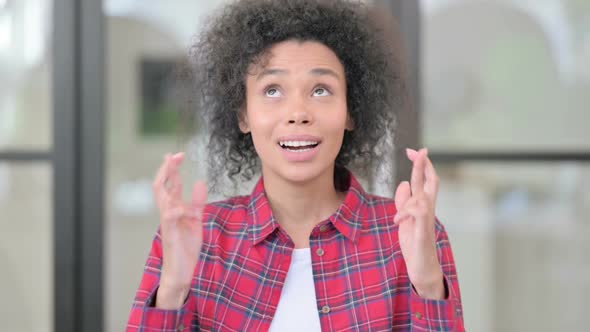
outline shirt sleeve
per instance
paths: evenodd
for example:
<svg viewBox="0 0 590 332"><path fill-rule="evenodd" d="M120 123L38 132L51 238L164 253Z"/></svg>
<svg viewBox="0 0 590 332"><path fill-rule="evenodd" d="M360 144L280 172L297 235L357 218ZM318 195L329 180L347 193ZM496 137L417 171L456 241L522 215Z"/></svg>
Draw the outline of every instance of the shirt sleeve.
<svg viewBox="0 0 590 332"><path fill-rule="evenodd" d="M160 232L158 231L152 243L152 247L149 256L145 265L144 272L132 306L126 330L127 332L144 331L156 332L189 331L199 331L198 323L196 317L196 301L194 296L190 291L187 299L181 308L177 310L170 310L160 309L155 307L155 299L159 285L162 262L162 252Z"/></svg>
<svg viewBox="0 0 590 332"><path fill-rule="evenodd" d="M419 331L450 331L465 332L463 317L460 291L454 259L448 236L442 224L437 220L436 224L437 238L437 248L439 261L443 270L445 287L447 291L447 298L443 300L438 300L424 299L411 287L410 305L412 326Z"/></svg>

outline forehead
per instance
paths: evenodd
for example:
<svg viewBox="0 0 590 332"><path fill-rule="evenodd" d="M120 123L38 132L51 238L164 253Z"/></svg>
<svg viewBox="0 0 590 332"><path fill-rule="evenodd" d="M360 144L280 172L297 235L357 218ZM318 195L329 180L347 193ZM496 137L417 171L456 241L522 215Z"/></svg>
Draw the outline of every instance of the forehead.
<svg viewBox="0 0 590 332"><path fill-rule="evenodd" d="M282 69L289 71L307 70L311 68L327 68L337 72L343 74L344 68L339 58L330 48L319 42L313 41L288 40L272 45L264 55L261 61L251 68L250 73L257 76L261 71L273 68Z"/></svg>

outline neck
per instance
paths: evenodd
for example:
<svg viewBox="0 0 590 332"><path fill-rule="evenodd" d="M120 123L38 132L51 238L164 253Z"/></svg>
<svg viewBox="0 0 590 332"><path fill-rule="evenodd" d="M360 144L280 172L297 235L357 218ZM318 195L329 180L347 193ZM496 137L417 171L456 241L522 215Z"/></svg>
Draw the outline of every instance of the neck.
<svg viewBox="0 0 590 332"><path fill-rule="evenodd" d="M314 227L320 222L329 218L338 208L344 199L345 193L336 191L334 184L334 169L332 166L329 170L317 177L306 182L292 182L263 170L265 191L272 208L274 217L295 243L295 248L302 248L309 247L309 236Z"/></svg>

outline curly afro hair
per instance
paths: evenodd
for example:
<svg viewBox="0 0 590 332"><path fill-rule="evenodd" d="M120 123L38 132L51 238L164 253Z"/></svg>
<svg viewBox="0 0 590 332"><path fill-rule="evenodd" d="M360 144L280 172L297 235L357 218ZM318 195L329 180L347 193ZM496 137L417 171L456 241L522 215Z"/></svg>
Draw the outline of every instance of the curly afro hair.
<svg viewBox="0 0 590 332"><path fill-rule="evenodd" d="M270 47L279 42L290 40L321 42L332 50L343 64L347 85L347 102L349 114L355 126L353 131L346 131L341 149L335 161L337 169L335 173L341 173L343 167L351 169L361 176L368 176L383 158L388 147L392 147L394 141L393 136L397 115L406 97L398 44L391 25L379 24L393 21L380 15L377 11L358 1L336 0L240 0L224 6L208 20L203 29L190 49L188 61L193 86L192 97L196 102L189 111L194 116L202 117L209 133L208 158L209 177L214 190L218 181L227 177L235 184L238 176L243 180L251 180L259 171L259 159L255 151L250 134L243 134L239 129L239 113L245 103L246 93L246 76L252 65L264 65L268 58Z"/></svg>

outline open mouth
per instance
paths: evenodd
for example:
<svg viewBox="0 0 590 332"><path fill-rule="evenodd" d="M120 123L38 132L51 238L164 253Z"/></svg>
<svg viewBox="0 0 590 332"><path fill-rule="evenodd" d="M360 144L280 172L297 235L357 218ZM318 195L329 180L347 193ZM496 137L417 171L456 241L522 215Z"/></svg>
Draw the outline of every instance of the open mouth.
<svg viewBox="0 0 590 332"><path fill-rule="evenodd" d="M309 151L317 147L320 143L319 141L282 141L278 143L280 147L286 150L294 152L304 152Z"/></svg>

